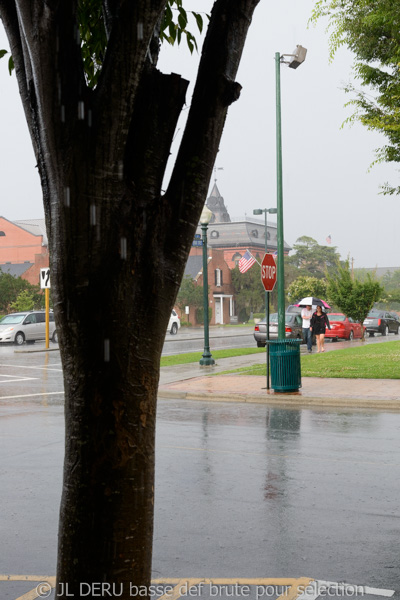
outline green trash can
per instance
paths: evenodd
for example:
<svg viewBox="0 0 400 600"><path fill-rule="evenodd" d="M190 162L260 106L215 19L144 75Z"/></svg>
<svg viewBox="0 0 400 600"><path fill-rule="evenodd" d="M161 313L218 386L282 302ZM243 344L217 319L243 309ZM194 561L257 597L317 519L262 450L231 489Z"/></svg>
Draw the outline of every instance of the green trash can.
<svg viewBox="0 0 400 600"><path fill-rule="evenodd" d="M291 339L283 340L269 340L270 352L271 380L271 387L277 392L289 392L298 391L301 386L301 374L300 351L301 340Z"/></svg>

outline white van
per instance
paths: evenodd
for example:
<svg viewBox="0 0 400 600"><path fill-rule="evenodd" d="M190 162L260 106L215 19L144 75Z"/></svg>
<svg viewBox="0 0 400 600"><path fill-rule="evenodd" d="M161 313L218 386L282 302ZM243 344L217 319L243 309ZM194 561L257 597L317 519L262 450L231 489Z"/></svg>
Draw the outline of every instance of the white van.
<svg viewBox="0 0 400 600"><path fill-rule="evenodd" d="M29 344L33 344L37 340L45 340L46 333L45 318L45 311L25 311L27 312L12 313L5 316L0 320L0 343L14 343L21 346L25 341ZM54 312L49 312L49 337L53 342L57 343L57 333L54 318Z"/></svg>

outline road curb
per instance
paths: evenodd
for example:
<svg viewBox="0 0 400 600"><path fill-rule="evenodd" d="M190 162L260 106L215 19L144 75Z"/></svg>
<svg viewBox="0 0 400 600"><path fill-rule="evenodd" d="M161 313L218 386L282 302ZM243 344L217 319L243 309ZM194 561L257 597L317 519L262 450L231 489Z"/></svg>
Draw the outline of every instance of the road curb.
<svg viewBox="0 0 400 600"><path fill-rule="evenodd" d="M301 392L293 394L278 393L272 392L261 395L234 393L220 394L222 393L195 392L165 389L161 386L158 391L158 397L162 399L180 399L197 401L216 402L251 403L270 405L282 405L300 408L314 407L339 408L371 409L396 411L400 411L400 398L384 398L378 399L354 396L338 397L309 396L305 397L301 395Z"/></svg>
<svg viewBox="0 0 400 600"><path fill-rule="evenodd" d="M58 346L55 348L47 348L49 349L44 348L24 349L19 349L21 350L16 349L15 348L14 353L33 353L46 352L50 352L59 351L59 347Z"/></svg>

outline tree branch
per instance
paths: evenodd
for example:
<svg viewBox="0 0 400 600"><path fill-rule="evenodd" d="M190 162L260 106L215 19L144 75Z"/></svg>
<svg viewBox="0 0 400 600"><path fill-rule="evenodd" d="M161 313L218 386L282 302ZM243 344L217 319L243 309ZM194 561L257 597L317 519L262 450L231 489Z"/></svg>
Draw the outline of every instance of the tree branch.
<svg viewBox="0 0 400 600"><path fill-rule="evenodd" d="M109 164L114 165L123 156L127 133L129 129L137 91L139 87L149 48L156 25L165 7L167 0L120 0L120 2L105 2L104 5L108 15L107 28L111 27L107 49L96 92L96 103L100 120L99 127L109 129L114 142L109 149ZM110 124L109 117L111 109L121 117ZM113 15L118 14L118 18L113 19Z"/></svg>
<svg viewBox="0 0 400 600"><path fill-rule="evenodd" d="M170 238L168 242L179 254L182 250L182 244L189 250L207 192L226 117L228 106L239 97L240 86L235 80L247 33L254 12L259 0L216 0L212 12L206 38L204 44L196 83L190 110L181 144L166 195L176 214L176 226L168 232ZM174 260L173 252L170 260Z"/></svg>

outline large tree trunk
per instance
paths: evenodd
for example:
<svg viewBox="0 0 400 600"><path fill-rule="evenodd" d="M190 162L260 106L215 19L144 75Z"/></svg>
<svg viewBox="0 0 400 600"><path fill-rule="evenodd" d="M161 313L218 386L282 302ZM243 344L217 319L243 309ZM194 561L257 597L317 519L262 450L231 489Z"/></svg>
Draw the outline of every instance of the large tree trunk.
<svg viewBox="0 0 400 600"><path fill-rule="evenodd" d="M104 2L109 32L107 53L97 88L91 91L86 86L76 34L76 3L0 0L0 12L11 44L19 85L36 153L42 183L50 249L52 290L64 375L66 427L66 447L59 533L58 598L79 597L82 585L117 584L122 598L131 598L129 585L150 586L153 514L155 417L160 358L166 328L205 198L228 107L240 94L235 78L246 35L257 0L217 0L213 10L186 129L168 189L163 195L161 187L176 123L184 102L186 84L178 75L161 75L148 57L149 45L166 0Z"/></svg>

